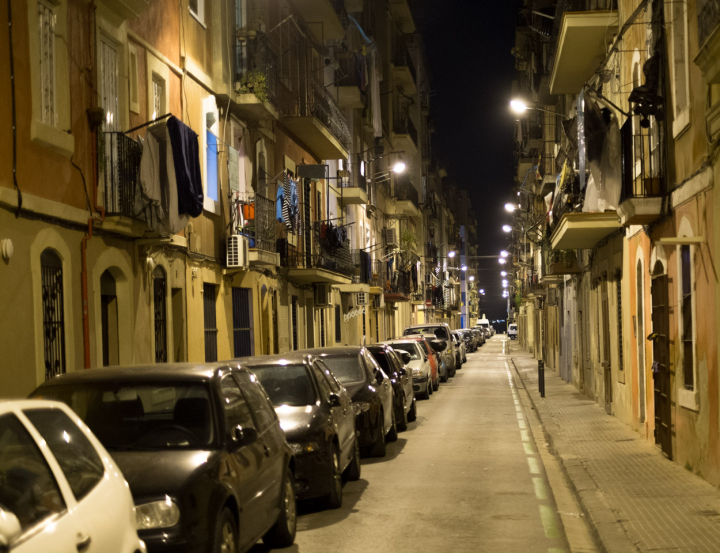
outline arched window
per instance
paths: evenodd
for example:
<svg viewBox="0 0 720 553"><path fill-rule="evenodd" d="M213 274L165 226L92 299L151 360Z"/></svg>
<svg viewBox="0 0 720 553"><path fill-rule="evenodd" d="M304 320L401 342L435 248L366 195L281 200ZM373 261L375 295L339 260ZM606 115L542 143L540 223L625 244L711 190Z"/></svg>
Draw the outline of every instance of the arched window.
<svg viewBox="0 0 720 553"><path fill-rule="evenodd" d="M101 309L103 366L115 365L119 364L119 340L118 317L118 305L116 287L116 282L110 270L105 270L101 276L100 280L101 290Z"/></svg>
<svg viewBox="0 0 720 553"><path fill-rule="evenodd" d="M63 276L62 260L53 249L45 249L41 255L42 308L43 318L43 328L45 379L48 380L58 375L66 373L65 336L64 309Z"/></svg>
<svg viewBox="0 0 720 553"><path fill-rule="evenodd" d="M158 265L153 272L153 288L154 310L155 353L155 363L163 363L167 362L167 326L166 315L167 311L166 298L167 285L166 276L164 269Z"/></svg>

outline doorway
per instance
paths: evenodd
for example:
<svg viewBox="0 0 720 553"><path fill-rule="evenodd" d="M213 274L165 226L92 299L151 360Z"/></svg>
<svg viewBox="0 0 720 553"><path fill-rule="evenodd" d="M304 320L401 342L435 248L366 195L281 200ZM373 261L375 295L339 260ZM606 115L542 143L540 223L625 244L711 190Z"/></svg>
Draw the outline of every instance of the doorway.
<svg viewBox="0 0 720 553"><path fill-rule="evenodd" d="M609 304L608 298L607 281L603 281L601 285L601 303L602 325L602 349L604 388L605 409L607 414L612 414L612 375L611 364L610 341Z"/></svg>
<svg viewBox="0 0 720 553"><path fill-rule="evenodd" d="M101 312L102 334L102 351L103 357L102 362L103 366L118 365L119 361L118 305L115 279L110 271L106 270L101 276L100 282L101 288Z"/></svg>
<svg viewBox="0 0 720 553"><path fill-rule="evenodd" d="M663 273L662 263L657 261L653 270L651 290L652 300L652 329L654 336L653 343L653 363L654 411L655 427L654 431L655 443L668 458L672 460L671 411L670 378L669 363L669 309L668 276Z"/></svg>
<svg viewBox="0 0 720 553"><path fill-rule="evenodd" d="M173 343L174 351L174 356L173 361L180 362L186 361L184 324L185 316L185 303L183 297L183 290L180 288L171 288L172 320Z"/></svg>

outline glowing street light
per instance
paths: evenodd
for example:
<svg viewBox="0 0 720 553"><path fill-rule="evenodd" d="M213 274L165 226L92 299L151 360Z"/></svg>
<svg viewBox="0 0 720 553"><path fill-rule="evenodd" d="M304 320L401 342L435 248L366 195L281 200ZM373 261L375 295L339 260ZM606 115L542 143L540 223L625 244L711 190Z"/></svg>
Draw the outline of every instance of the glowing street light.
<svg viewBox="0 0 720 553"><path fill-rule="evenodd" d="M462 265L460 269L462 271L467 271L467 267L466 265Z"/></svg>
<svg viewBox="0 0 720 553"><path fill-rule="evenodd" d="M503 277L507 276L507 272L505 271L501 271L501 273L500 273L502 277Z"/></svg>
<svg viewBox="0 0 720 553"><path fill-rule="evenodd" d="M448 253L448 257L450 258L454 258L456 254L456 252L454 251L449 251Z"/></svg>
<svg viewBox="0 0 720 553"><path fill-rule="evenodd" d="M485 290L483 289L481 289L480 288L479 293L483 295L485 294Z"/></svg>
<svg viewBox="0 0 720 553"><path fill-rule="evenodd" d="M471 281L471 282L475 280L475 278L472 274L470 277L469 275L469 281Z"/></svg>
<svg viewBox="0 0 720 553"><path fill-rule="evenodd" d="M498 259L498 260L500 264L504 264L508 261L506 259L501 257L501 258Z"/></svg>
<svg viewBox="0 0 720 553"><path fill-rule="evenodd" d="M500 252L500 254L503 258L507 258L509 255L510 254L506 251L504 250Z"/></svg>
<svg viewBox="0 0 720 553"><path fill-rule="evenodd" d="M402 161L397 161L393 166L393 172L397 174L400 174L404 172L406 168L406 164Z"/></svg>
<svg viewBox="0 0 720 553"><path fill-rule="evenodd" d="M521 114L529 109L526 103L519 99L511 100L510 105L512 111L517 114Z"/></svg>
<svg viewBox="0 0 720 553"><path fill-rule="evenodd" d="M517 208L517 205L512 203L506 203L504 207L506 211L513 213Z"/></svg>
<svg viewBox="0 0 720 553"><path fill-rule="evenodd" d="M503 280L502 282L503 288L507 288L508 286L508 282L507 280Z"/></svg>
<svg viewBox="0 0 720 553"><path fill-rule="evenodd" d="M509 233L512 231L512 227L509 225L504 225L503 224L502 229L505 233Z"/></svg>

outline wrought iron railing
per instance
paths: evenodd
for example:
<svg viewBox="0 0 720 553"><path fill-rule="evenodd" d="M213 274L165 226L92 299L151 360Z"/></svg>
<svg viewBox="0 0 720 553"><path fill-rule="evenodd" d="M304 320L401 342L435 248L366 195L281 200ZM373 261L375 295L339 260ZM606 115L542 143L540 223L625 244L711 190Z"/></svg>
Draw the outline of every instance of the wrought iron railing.
<svg viewBox="0 0 720 553"><path fill-rule="evenodd" d="M105 211L107 215L119 215L129 217L135 217L135 192L143 146L122 132L104 132L98 135L99 141L100 177L104 190Z"/></svg>
<svg viewBox="0 0 720 553"><path fill-rule="evenodd" d="M303 115L312 115L319 119L322 123L341 144L346 150L350 150L350 134L348 124L345 116L321 81L315 77L308 75L307 79L308 83L306 113Z"/></svg>
<svg viewBox="0 0 720 553"><path fill-rule="evenodd" d="M353 283L370 284L372 276L372 262L370 254L361 249L351 250L351 256L355 271L353 278Z"/></svg>
<svg viewBox="0 0 720 553"><path fill-rule="evenodd" d="M342 52L336 52L335 56L338 63L338 67L335 71L335 82L336 86L341 87L353 86L357 87L364 93L368 84L367 79L368 72L366 66L366 58L359 53L353 52Z"/></svg>
<svg viewBox="0 0 720 553"><path fill-rule="evenodd" d="M409 50L406 43L402 39L398 39L393 57L393 64L397 67L407 67L411 74L413 81L417 81L416 69Z"/></svg>
<svg viewBox="0 0 720 553"><path fill-rule="evenodd" d="M252 40L236 44L235 55L235 72L234 77L235 89L241 93L254 94L260 99L270 101L273 105L278 106L279 76L278 58L273 49L273 45L267 36L258 32L257 36Z"/></svg>
<svg viewBox="0 0 720 553"><path fill-rule="evenodd" d="M385 287L385 293L390 294L398 294L406 296L409 296L411 292L411 280L409 272L396 270L391 272Z"/></svg>
<svg viewBox="0 0 720 553"><path fill-rule="evenodd" d="M254 205L255 211L255 220L245 229L251 241L250 246L255 249L271 252L275 251L276 247L276 231L275 208L275 201L271 200L260 195L255 195Z"/></svg>
<svg viewBox="0 0 720 553"><path fill-rule="evenodd" d="M399 177L394 184L393 197L398 200L408 200L412 202L415 207L419 207L418 192L411 181L406 178L400 179Z"/></svg>
<svg viewBox="0 0 720 553"><path fill-rule="evenodd" d="M349 239L339 240L324 222L315 222L311 230L312 236L312 247L310 252L299 250L285 239L280 239L276 241L277 251L280 255L281 266L290 268L323 269L344 275L350 278L355 278L356 268L350 248L350 243Z"/></svg>
<svg viewBox="0 0 720 553"><path fill-rule="evenodd" d="M387 279L386 278L386 262L379 260L373 260L371 263L371 273L370 280L369 284L374 287L379 287L384 290L386 286Z"/></svg>
<svg viewBox="0 0 720 553"><path fill-rule="evenodd" d="M649 120L649 127L643 128L638 121L634 126L632 121L628 120L623 126L621 132L622 199L650 197L656 197L664 195L666 189L665 168L665 153L662 141L663 133L659 131L657 121L654 117Z"/></svg>
<svg viewBox="0 0 720 553"><path fill-rule="evenodd" d="M416 146L418 145L418 137L417 130L412 120L407 112L395 113L394 120L394 132L397 134L408 134L411 138Z"/></svg>

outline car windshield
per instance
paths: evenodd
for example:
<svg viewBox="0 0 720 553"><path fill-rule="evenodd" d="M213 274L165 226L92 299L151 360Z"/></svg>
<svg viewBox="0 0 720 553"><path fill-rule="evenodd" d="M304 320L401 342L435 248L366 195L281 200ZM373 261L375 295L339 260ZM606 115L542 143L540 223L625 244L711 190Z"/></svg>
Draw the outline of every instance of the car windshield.
<svg viewBox="0 0 720 553"><path fill-rule="evenodd" d="M107 450L130 450L205 449L214 443L214 435L208 386L203 383L182 384L162 382L154 384L97 382L69 385L48 386L39 389L33 397L60 401L70 406L90 428Z"/></svg>
<svg viewBox="0 0 720 553"><path fill-rule="evenodd" d="M354 355L352 356L323 356L322 360L328 367L339 381L344 384L361 382L365 380L365 373L359 357Z"/></svg>
<svg viewBox="0 0 720 553"><path fill-rule="evenodd" d="M404 331L404 335L421 334L432 334L441 339L448 340L451 338L448 335L447 329L441 326L427 326L425 327L415 327L409 328Z"/></svg>
<svg viewBox="0 0 720 553"><path fill-rule="evenodd" d="M292 406L305 406L314 404L316 400L316 394L307 369L305 365L278 365L254 366L249 368L259 379L275 407L283 405Z"/></svg>
<svg viewBox="0 0 720 553"><path fill-rule="evenodd" d="M420 356L415 345L411 343L392 343L391 346L394 350L398 350L407 352L411 355L411 359L414 360L420 359Z"/></svg>

